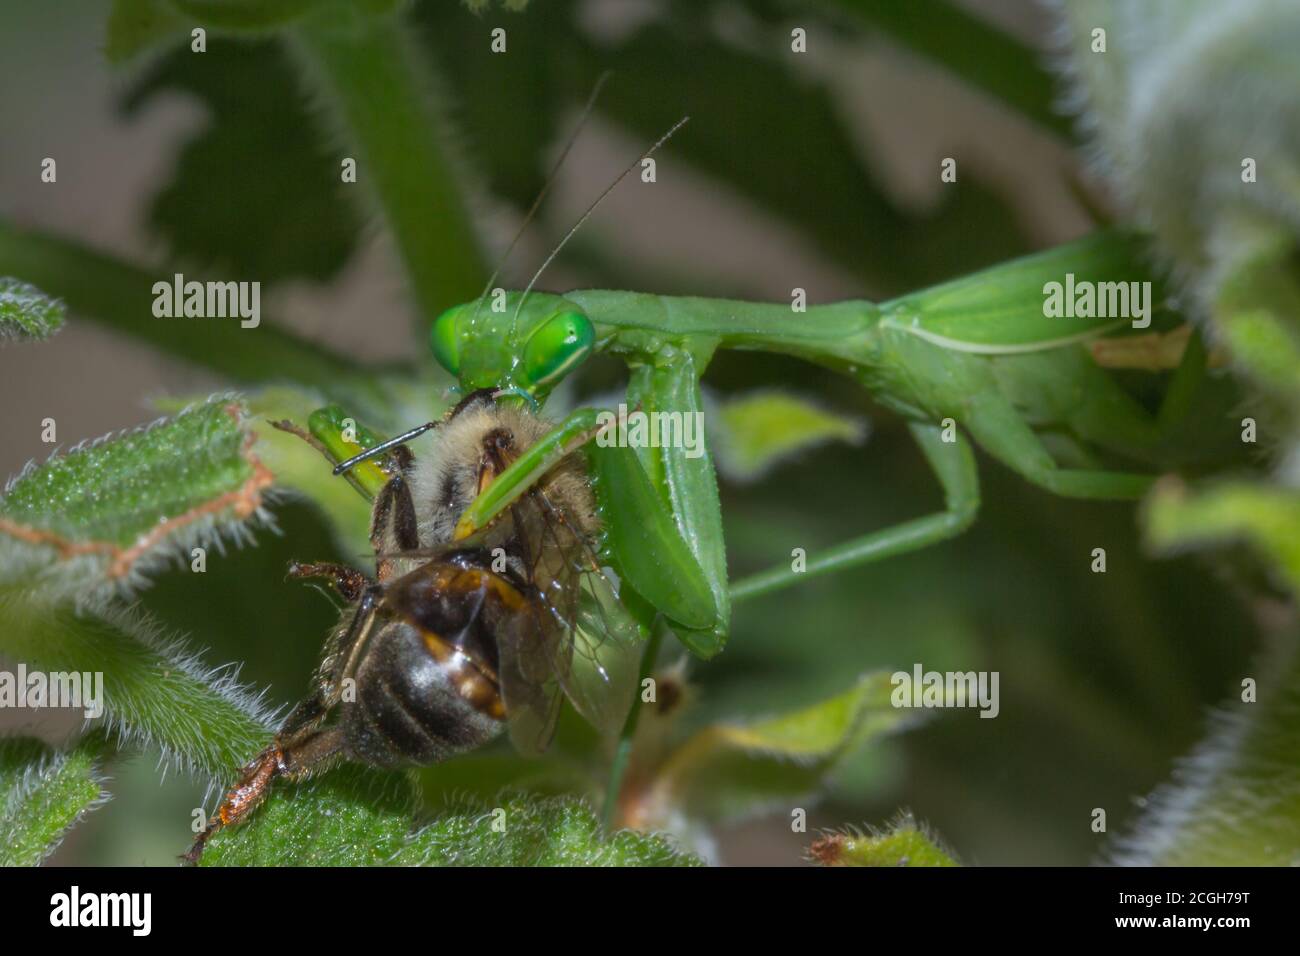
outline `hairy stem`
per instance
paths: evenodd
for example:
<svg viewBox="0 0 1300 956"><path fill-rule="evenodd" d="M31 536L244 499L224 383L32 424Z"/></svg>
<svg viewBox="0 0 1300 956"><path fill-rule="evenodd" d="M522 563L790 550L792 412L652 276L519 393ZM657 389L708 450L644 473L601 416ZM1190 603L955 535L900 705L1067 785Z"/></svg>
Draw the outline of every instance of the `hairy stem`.
<svg viewBox="0 0 1300 956"><path fill-rule="evenodd" d="M439 131L443 124L425 87L435 80L430 66L421 61L393 18L369 16L332 8L329 16L307 19L295 31L297 51L336 115L344 139L357 150L358 182L369 185L395 238L422 315L430 321L448 307L477 296L487 274L463 194L463 185Z"/></svg>
<svg viewBox="0 0 1300 956"><path fill-rule="evenodd" d="M611 828L622 784L630 758L633 742L641 711L639 696L644 682L653 668L662 641L664 629L652 625L650 638L643 654L638 679L630 709L619 737L610 768L602 811L602 825L607 832Z"/></svg>

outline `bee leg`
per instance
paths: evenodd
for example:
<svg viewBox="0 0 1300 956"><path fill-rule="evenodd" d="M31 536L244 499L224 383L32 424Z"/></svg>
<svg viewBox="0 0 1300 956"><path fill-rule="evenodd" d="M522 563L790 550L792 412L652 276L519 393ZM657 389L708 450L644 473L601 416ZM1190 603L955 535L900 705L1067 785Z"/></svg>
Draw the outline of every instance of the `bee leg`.
<svg viewBox="0 0 1300 956"><path fill-rule="evenodd" d="M350 603L356 603L370 582L363 573L355 569L341 564L326 562L316 562L304 563L292 562L286 576L299 579L324 578L330 581L341 596Z"/></svg>
<svg viewBox="0 0 1300 956"><path fill-rule="evenodd" d="M284 740L280 737L243 768L235 785L227 792L212 819L183 856L183 860L191 865L197 863L209 838L223 827L237 823L249 815L264 799L274 778L283 777L293 780L301 779L335 760L342 750L343 730L332 727L324 729L309 729L292 740Z"/></svg>
<svg viewBox="0 0 1300 956"><path fill-rule="evenodd" d="M209 838L224 826L235 823L247 816L262 800L272 779L281 772L280 767L283 755L278 743L273 743L259 754L241 770L237 781L227 792L214 815L181 859L190 864L197 863Z"/></svg>
<svg viewBox="0 0 1300 956"><path fill-rule="evenodd" d="M377 585L370 585L362 590L357 607L347 628L331 640L318 671L313 693L297 704L285 719L277 733L277 742L289 741L317 727L341 697L344 679L352 673L361 646L368 635L382 591Z"/></svg>
<svg viewBox="0 0 1300 956"><path fill-rule="evenodd" d="M376 553L376 576L381 582L393 574L393 561L383 555L386 548L387 533L391 527L392 537L398 550L404 552L419 551L420 544L415 507L405 475L413 460L411 453L404 447L400 446L389 452L397 467L397 471L384 486L375 501L371 526L371 543Z"/></svg>
<svg viewBox="0 0 1300 956"><path fill-rule="evenodd" d="M238 779L226 794L213 817L182 858L186 863L196 863L210 837L223 827L243 820L264 798L272 781L279 776L299 779L339 753L342 746L342 730L332 727L323 729L319 726L342 695L343 681L353 670L361 647L369 633L382 593L381 587L370 585L362 591L358 605L346 630L326 655L313 693L295 706L283 723L272 743L241 769Z"/></svg>

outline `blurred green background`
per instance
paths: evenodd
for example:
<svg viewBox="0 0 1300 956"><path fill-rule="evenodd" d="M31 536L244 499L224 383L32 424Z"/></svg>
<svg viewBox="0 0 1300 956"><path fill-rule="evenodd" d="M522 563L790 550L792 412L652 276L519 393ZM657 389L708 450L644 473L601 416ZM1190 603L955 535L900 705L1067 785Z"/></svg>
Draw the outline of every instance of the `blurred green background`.
<svg viewBox="0 0 1300 956"><path fill-rule="evenodd" d="M537 0L523 13L425 1L406 11L407 35L429 66L426 92L461 178L468 211L494 262L538 191L600 73L615 71L553 192L502 275L519 286L618 170L684 113L692 121L663 151L654 188L630 180L603 204L540 283L545 288L605 287L781 300L801 286L813 301L893 295L1088 232L1070 126L1050 112L1054 81L1040 66L1051 24L1031 2L970 3L899 18L888 5L692 2L578 3ZM974 529L953 543L738 605L729 646L718 660L689 669L699 694L691 720L786 711L842 690L870 668L1000 671L1001 716L955 710L853 756L809 815L809 828L882 823L907 806L971 864L1083 864L1098 858L1106 836L1091 831L1092 808L1106 807L1113 835L1203 732L1206 708L1237 688L1261 642L1251 609L1228 582L1194 558L1154 560L1140 549L1132 507L1055 499L982 460L984 510ZM339 145L282 40L210 37L206 56L161 48L114 67L105 58L107 3L6 3L0 19L0 215L141 263L175 261L264 282L263 309L297 332L366 361L419 364L418 316L391 238L375 211L337 184ZM935 508L939 493L901 425L850 383L778 357L723 354L705 380L717 396L778 384L872 424L863 447L828 446L780 466L755 485L723 484L723 509L733 576ZM166 574L143 596L144 604L216 662L243 661L242 678L284 705L301 695L335 610L316 592L282 580L290 559L337 557L328 528L305 503L278 507L279 534L209 562L207 575ZM216 390L224 380L72 316L69 328L49 344L0 353L0 474L46 454L39 421L54 416L64 444L151 418L150 399ZM160 771L148 754L113 766L113 800L70 836L55 863L170 863L188 840L189 811L204 796L203 783ZM719 833L723 863L796 863L809 840L779 814ZM595 394L618 384L620 367L600 360L584 371L576 393ZM35 186L41 157L60 156L58 189ZM791 27L809 29L809 54L789 54ZM487 32L505 26L510 52L492 55ZM939 182L940 160L958 158L958 183ZM1094 547L1107 549L1107 574L1088 570ZM35 727L54 740L66 727Z"/></svg>

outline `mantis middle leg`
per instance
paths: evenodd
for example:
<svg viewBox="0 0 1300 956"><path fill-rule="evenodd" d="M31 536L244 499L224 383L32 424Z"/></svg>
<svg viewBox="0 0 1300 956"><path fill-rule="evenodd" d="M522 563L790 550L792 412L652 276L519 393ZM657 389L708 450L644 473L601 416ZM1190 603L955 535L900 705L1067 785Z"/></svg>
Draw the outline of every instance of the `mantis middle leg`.
<svg viewBox="0 0 1300 956"><path fill-rule="evenodd" d="M979 484L975 458L968 439L954 430L951 441L945 441L945 428L927 423L911 422L908 428L938 480L944 495L945 506L942 511L865 534L809 557L804 570L796 571L784 564L737 581L731 587L732 600L741 600L765 594L798 582L809 576L828 573L920 549L960 534L973 522L979 507Z"/></svg>

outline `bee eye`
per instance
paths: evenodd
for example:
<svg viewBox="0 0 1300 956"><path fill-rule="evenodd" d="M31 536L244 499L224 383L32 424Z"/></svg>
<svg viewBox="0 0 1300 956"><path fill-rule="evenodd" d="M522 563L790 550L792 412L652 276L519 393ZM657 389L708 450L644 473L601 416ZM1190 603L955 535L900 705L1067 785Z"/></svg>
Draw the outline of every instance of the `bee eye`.
<svg viewBox="0 0 1300 956"><path fill-rule="evenodd" d="M531 335L524 348L523 359L525 373L532 384L547 384L561 378L578 365L589 355L594 345L595 333L591 322L585 315L574 311L565 311L552 316Z"/></svg>
<svg viewBox="0 0 1300 956"><path fill-rule="evenodd" d="M460 307L453 307L439 316L432 325L430 332L430 347L435 358L441 366L454 376L459 376L459 334L458 322Z"/></svg>

